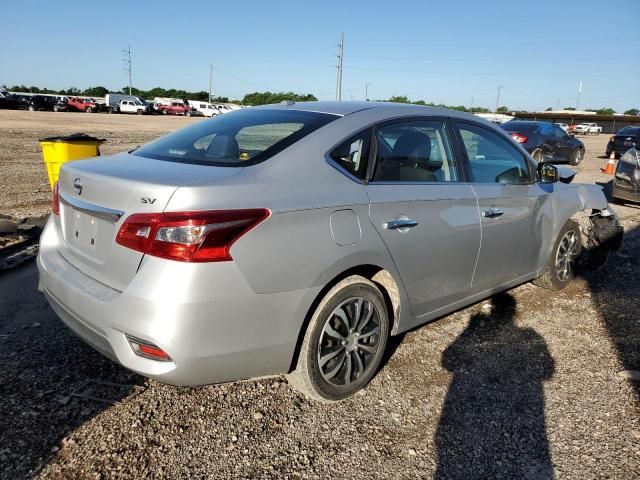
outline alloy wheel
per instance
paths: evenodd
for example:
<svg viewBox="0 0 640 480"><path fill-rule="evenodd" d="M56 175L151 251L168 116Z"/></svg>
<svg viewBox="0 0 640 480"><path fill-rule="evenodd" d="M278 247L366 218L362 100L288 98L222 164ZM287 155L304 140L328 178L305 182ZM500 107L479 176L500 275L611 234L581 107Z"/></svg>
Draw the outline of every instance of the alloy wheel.
<svg viewBox="0 0 640 480"><path fill-rule="evenodd" d="M578 239L577 233L573 230L568 230L562 238L557 249L555 263L557 278L563 282L570 278L571 272L571 266L574 259L577 255L579 250Z"/></svg>
<svg viewBox="0 0 640 480"><path fill-rule="evenodd" d="M371 301L361 297L355 297L346 300L336 307L328 317L320 334L317 355L318 366L323 379L330 384L343 387L348 386L362 376L370 368L378 350L380 342L380 317Z"/></svg>

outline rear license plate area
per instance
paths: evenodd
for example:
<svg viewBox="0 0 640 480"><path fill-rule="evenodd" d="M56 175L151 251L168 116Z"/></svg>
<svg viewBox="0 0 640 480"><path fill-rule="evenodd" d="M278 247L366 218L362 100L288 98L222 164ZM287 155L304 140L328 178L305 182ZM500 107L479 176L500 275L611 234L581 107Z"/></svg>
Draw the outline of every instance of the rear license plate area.
<svg viewBox="0 0 640 480"><path fill-rule="evenodd" d="M111 240L114 226L113 224L102 219L86 214L70 207L66 207L64 211L65 239L70 248L75 251L99 261L103 258L108 250L108 244Z"/></svg>

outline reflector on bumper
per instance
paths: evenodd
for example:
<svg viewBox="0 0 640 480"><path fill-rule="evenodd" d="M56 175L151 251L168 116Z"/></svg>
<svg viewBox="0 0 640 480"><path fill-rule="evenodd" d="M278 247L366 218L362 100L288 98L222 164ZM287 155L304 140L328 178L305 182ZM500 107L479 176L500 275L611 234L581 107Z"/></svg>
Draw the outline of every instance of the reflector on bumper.
<svg viewBox="0 0 640 480"><path fill-rule="evenodd" d="M170 362L171 360L168 354L157 346L149 342L127 335L125 335L134 353L139 356L157 361Z"/></svg>

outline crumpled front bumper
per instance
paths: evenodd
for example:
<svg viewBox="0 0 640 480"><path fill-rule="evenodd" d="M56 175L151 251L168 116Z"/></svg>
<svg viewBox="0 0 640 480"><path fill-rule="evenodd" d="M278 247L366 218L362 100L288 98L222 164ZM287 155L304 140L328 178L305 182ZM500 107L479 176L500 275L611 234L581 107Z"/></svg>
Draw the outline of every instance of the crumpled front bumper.
<svg viewBox="0 0 640 480"><path fill-rule="evenodd" d="M596 270L602 268L606 263L611 252L619 250L622 244L624 232L623 226L621 225L617 216L610 206L602 210L594 210L589 218L590 225L586 233L586 243L580 264L582 268L589 270Z"/></svg>

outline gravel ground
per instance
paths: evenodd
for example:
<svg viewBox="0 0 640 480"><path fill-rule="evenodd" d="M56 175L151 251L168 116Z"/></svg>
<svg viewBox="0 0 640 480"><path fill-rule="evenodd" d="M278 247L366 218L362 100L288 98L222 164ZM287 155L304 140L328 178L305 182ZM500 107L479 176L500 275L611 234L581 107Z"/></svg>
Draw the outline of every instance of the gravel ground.
<svg viewBox="0 0 640 480"><path fill-rule="evenodd" d="M623 248L601 272L587 272L562 292L548 292L527 284L410 332L393 344L387 361L368 389L351 399L331 406L308 401L292 390L282 378L196 388L169 387L132 374L100 356L70 333L57 319L38 292L35 264L29 263L0 276L0 478L368 478L510 478L627 479L640 477L640 383L621 378L622 370L640 370L638 299L640 257L640 207L616 206L628 233ZM34 140L55 133L81 131L108 138L103 153L126 149L193 120L74 114L53 114L22 112L0 112L0 213L22 215L43 213L48 207L49 192L37 190L46 179ZM575 181L604 183L611 178L598 173L607 136L586 138L587 155ZM85 384L93 379L122 385ZM86 395L110 399L112 404L89 399ZM66 126L67 117L79 124Z"/></svg>

